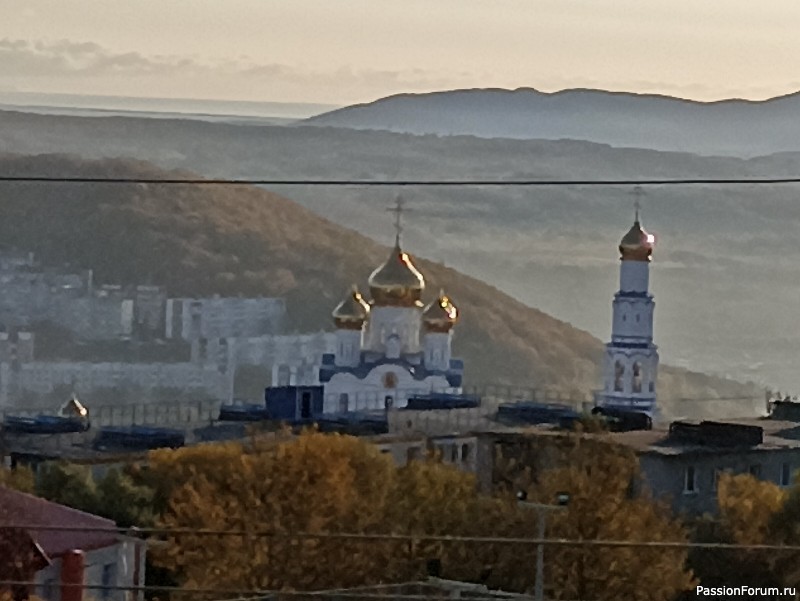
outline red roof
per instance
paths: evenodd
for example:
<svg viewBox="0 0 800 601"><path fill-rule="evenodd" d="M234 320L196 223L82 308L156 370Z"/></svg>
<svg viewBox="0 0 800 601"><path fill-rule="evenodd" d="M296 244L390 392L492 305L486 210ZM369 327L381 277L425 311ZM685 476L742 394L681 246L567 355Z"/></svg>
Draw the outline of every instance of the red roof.
<svg viewBox="0 0 800 601"><path fill-rule="evenodd" d="M114 532L89 532L81 530L49 530L36 527L56 526L68 528L105 529L116 529L116 524L111 520L90 514L31 495L0 486L0 526L15 526L24 527L33 539L50 558L57 557L73 549L88 551L114 545L119 541L119 535Z"/></svg>

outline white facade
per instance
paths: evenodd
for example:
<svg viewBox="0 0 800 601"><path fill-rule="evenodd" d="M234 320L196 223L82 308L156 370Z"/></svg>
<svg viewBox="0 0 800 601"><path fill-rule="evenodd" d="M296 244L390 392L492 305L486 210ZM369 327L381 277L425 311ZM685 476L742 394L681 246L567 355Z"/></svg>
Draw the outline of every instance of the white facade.
<svg viewBox="0 0 800 601"><path fill-rule="evenodd" d="M653 342L653 322L655 303L648 289L649 281L650 255L652 250L652 237L640 228L638 219L621 244L620 289L614 296L611 342L606 345L604 365L604 389L598 394L597 401L600 406L644 412L653 417L657 415L656 396L656 383L659 358L656 346Z"/></svg>

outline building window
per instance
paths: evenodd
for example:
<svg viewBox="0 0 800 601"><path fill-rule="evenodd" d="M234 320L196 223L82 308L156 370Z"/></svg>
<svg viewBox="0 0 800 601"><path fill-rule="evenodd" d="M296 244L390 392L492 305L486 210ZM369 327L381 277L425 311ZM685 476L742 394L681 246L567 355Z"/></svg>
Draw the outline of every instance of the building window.
<svg viewBox="0 0 800 601"><path fill-rule="evenodd" d="M639 393L642 391L642 387L641 364L638 362L634 362L633 366L632 381L632 391L635 393Z"/></svg>
<svg viewBox="0 0 800 601"><path fill-rule="evenodd" d="M338 410L340 413L344 413L348 412L349 398L348 393L342 393L339 395L338 406Z"/></svg>
<svg viewBox="0 0 800 601"><path fill-rule="evenodd" d="M103 565L102 574L102 579L101 583L103 587L100 592L103 599L107 599L111 597L113 592L112 587L116 586L116 567L114 563Z"/></svg>
<svg viewBox="0 0 800 601"><path fill-rule="evenodd" d="M615 372L614 387L614 391L619 392L623 391L623 384L624 370L625 372L624 366L621 361L615 361Z"/></svg>
<svg viewBox="0 0 800 601"><path fill-rule="evenodd" d="M409 447L406 452L406 459L407 463L414 461L419 459L420 453L420 449L417 447Z"/></svg>
<svg viewBox="0 0 800 601"><path fill-rule="evenodd" d="M755 465L750 465L748 469L748 473L752 476L757 477L755 478L760 478L761 474L761 465L759 464L753 464Z"/></svg>
<svg viewBox="0 0 800 601"><path fill-rule="evenodd" d="M453 444L450 448L450 460L454 463L458 461L459 457L459 449L457 444Z"/></svg>
<svg viewBox="0 0 800 601"><path fill-rule="evenodd" d="M686 466L685 470L684 489L684 494L693 494L697 492L696 474L696 470L694 466Z"/></svg>
<svg viewBox="0 0 800 601"><path fill-rule="evenodd" d="M465 443L466 444L462 444L461 449L461 458L462 462L469 461L470 459L470 445Z"/></svg>
<svg viewBox="0 0 800 601"><path fill-rule="evenodd" d="M649 384L649 392L654 392L655 388L655 384L652 380Z"/></svg>
<svg viewBox="0 0 800 601"><path fill-rule="evenodd" d="M789 463L784 463L781 465L780 484L782 486L789 486L791 483L791 467Z"/></svg>

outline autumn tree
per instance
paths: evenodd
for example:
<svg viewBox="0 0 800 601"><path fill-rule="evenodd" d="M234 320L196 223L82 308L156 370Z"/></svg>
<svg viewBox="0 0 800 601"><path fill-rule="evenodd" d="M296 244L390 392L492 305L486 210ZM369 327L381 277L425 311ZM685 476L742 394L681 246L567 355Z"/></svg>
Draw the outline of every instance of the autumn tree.
<svg viewBox="0 0 800 601"><path fill-rule="evenodd" d="M33 472L30 468L22 466L10 469L0 465L0 486L5 486L26 493L33 493L35 488L35 477Z"/></svg>
<svg viewBox="0 0 800 601"><path fill-rule="evenodd" d="M687 532L665 504L653 500L641 486L641 477L636 456L631 450L600 437L573 435L553 437L533 437L535 441L522 442L522 453L507 453L500 459L504 473L497 483L508 498L516 487L527 489L531 501L552 505L559 491L569 492L570 500L566 509L548 513L546 537L589 541L682 542L687 540ZM561 547L545 547L545 588L553 599L629 599L672 600L678 592L692 588L692 574L686 567L687 552L681 549L587 546L576 545ZM509 549L514 558L505 556L499 565L523 564L527 569L505 574L505 579L514 582L514 588L531 589L534 583L535 546L527 545ZM503 528L509 535L535 537L537 533L537 510L518 507L516 516Z"/></svg>
<svg viewBox="0 0 800 601"><path fill-rule="evenodd" d="M387 553L382 553L378 543L292 536L297 533L350 532L376 532L382 529L385 508L391 488L394 469L391 459L367 443L356 438L310 432L291 440L279 441L271 445L247 449L237 444L214 445L154 453L151 458L152 469L157 472L175 467L179 486L173 490L161 524L168 528L193 528L248 531L253 535L215 537L183 535L169 537L167 549L157 557L161 564L178 574L186 587L208 587L260 589L313 589L360 584L380 573L380 566L388 561Z"/></svg>

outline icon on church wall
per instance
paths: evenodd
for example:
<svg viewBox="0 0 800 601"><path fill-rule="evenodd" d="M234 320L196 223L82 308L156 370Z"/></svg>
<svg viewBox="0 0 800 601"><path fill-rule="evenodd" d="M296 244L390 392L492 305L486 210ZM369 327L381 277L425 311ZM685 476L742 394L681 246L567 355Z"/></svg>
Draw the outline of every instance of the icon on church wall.
<svg viewBox="0 0 800 601"><path fill-rule="evenodd" d="M383 378L383 382L384 388L389 389L395 389L397 386L397 375L393 372L387 372Z"/></svg>

